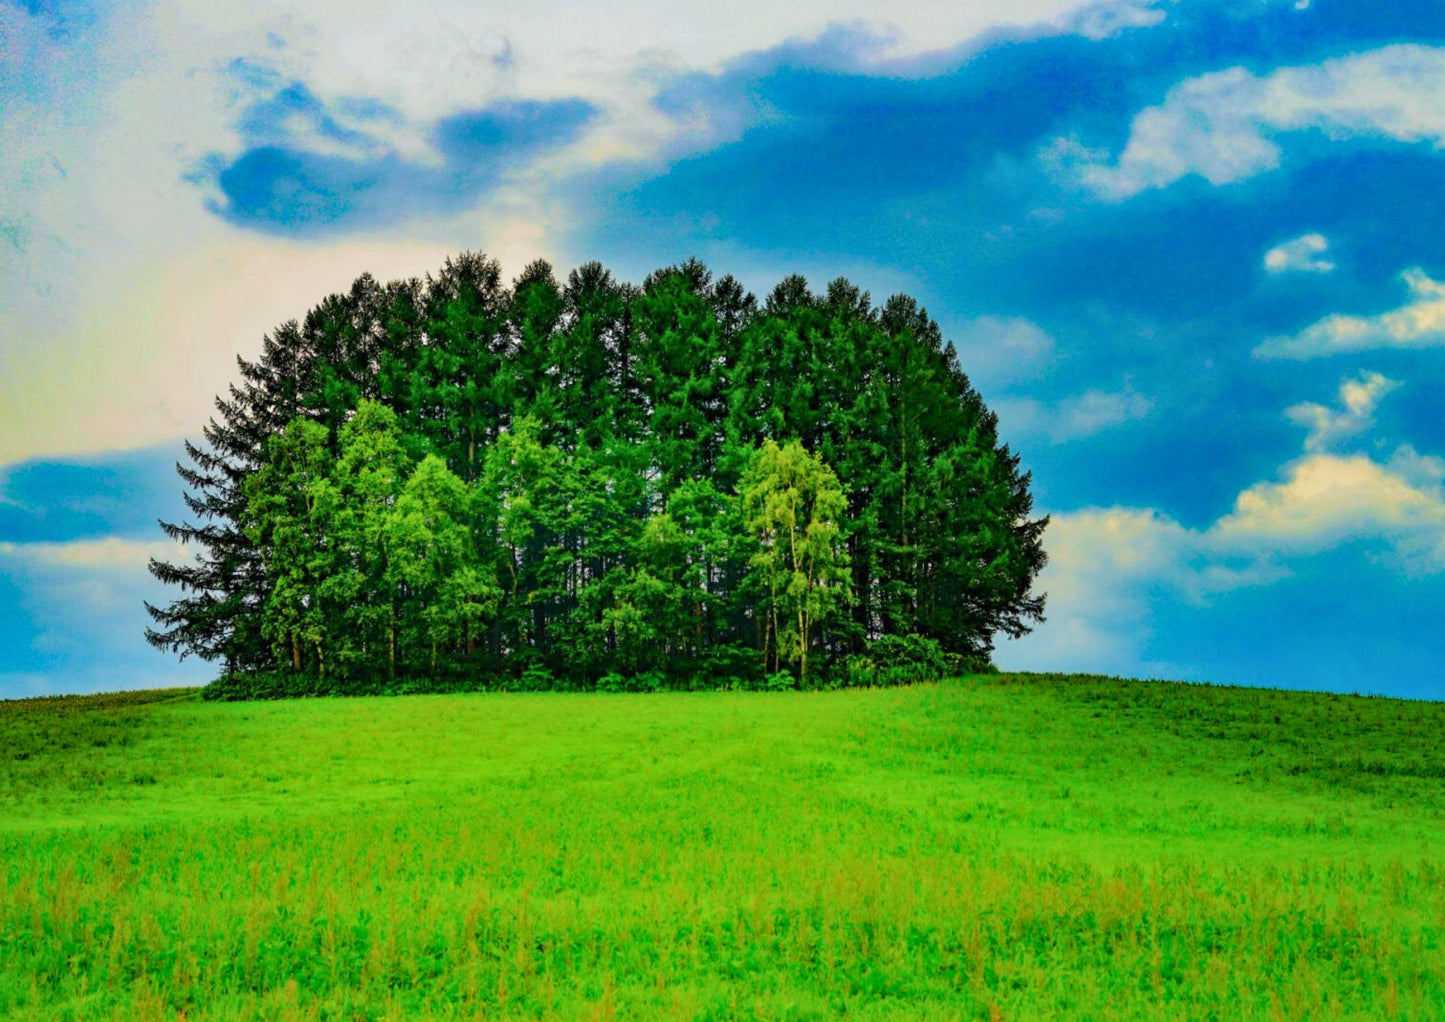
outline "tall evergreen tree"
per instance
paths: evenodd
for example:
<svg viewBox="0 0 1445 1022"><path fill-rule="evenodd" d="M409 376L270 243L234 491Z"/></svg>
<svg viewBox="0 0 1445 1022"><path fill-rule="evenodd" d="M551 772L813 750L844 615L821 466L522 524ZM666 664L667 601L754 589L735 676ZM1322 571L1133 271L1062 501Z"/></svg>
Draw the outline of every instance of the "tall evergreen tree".
<svg viewBox="0 0 1445 1022"><path fill-rule="evenodd" d="M996 635L1020 635L1042 619L1043 596L1034 592L1046 520L1033 518L1028 479L932 318L906 295L875 306L868 295L841 278L816 295L801 276L786 277L761 305L730 276L717 280L695 259L657 272L635 288L590 262L559 283L546 262L531 263L508 287L495 260L465 252L425 279L380 284L368 276L266 337L256 361L238 360L239 375L179 470L192 520L162 527L198 552L189 563L151 565L181 592L167 607L149 607L155 646L221 662L225 676L271 672L279 689L350 691L444 681L586 685L619 672L682 679L741 679L787 668L810 684L890 637L910 637L906 645L987 658Z"/></svg>

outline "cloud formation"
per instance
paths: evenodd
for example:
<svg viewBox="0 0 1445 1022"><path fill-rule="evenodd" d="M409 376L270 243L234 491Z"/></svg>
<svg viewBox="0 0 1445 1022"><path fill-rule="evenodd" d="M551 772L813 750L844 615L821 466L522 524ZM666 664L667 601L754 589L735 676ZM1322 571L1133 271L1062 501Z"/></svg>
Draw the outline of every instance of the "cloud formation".
<svg viewBox="0 0 1445 1022"><path fill-rule="evenodd" d="M1431 279L1418 267L1401 275L1412 299L1406 305L1391 311L1371 316L1333 314L1315 322L1297 334L1270 337L1254 349L1254 356L1263 359L1308 359L1376 349L1418 349L1445 346L1445 284Z"/></svg>
<svg viewBox="0 0 1445 1022"><path fill-rule="evenodd" d="M373 99L342 98L326 104L301 81L288 80L272 69L252 61L237 60L228 71L232 80L250 96L236 124L244 146L238 155L209 154L188 178L214 192L206 206L237 226L275 233L310 236L331 232L373 229L417 216L466 209L506 184L508 176L544 154L575 141L598 112L591 104L576 97L552 100L505 100L451 114L429 125L415 125L390 105Z"/></svg>
<svg viewBox="0 0 1445 1022"><path fill-rule="evenodd" d="M1083 184L1108 200L1123 200L1150 189L1163 189L1193 174L1219 187L1279 168L1283 152L1276 138L1284 134L1314 130L1333 141L1372 138L1408 144L1426 143L1437 149L1445 147L1445 110L1437 100L1445 90L1445 49L1411 44L1401 44L1327 60L1317 65L1281 68L1261 77L1242 67L1213 71L1184 81L1171 88L1161 104L1145 109L1134 117L1127 141L1115 160L1095 160L1097 154L1073 149L1085 158L1077 171Z"/></svg>
<svg viewBox="0 0 1445 1022"><path fill-rule="evenodd" d="M1005 398L996 403L997 410L1005 430L1044 435L1055 445L1088 438L1107 430L1146 417L1154 406L1151 399L1135 390L1127 379L1119 390L1090 389L1054 402L1044 402L1028 398Z"/></svg>
<svg viewBox="0 0 1445 1022"><path fill-rule="evenodd" d="M113 537L100 539L53 542L48 541L19 543L0 541L0 558L9 558L44 567L81 569L88 571L118 571L134 573L134 569L144 569L151 558L182 564L190 558L184 545L167 540L130 540Z"/></svg>
<svg viewBox="0 0 1445 1022"><path fill-rule="evenodd" d="M141 601L163 599L162 588L144 569L151 556L172 560L185 558L184 550L168 540L140 541L105 538L62 542L0 543L0 594L11 611L0 621L0 698L78 691L109 691L205 682L213 672L208 666L161 657L145 643L142 632L148 621ZM67 665L63 672L55 671L56 664Z"/></svg>
<svg viewBox="0 0 1445 1022"><path fill-rule="evenodd" d="M1292 272L1317 273L1330 273L1337 267L1335 263L1322 257L1328 249L1328 241L1322 234L1309 233L1273 247L1264 256L1264 267L1271 275Z"/></svg>
<svg viewBox="0 0 1445 1022"><path fill-rule="evenodd" d="M1407 574L1426 574L1445 571L1445 501L1439 491L1412 483L1397 466L1377 463L1363 455L1312 454L1286 467L1284 480L1258 483L1241 493L1232 512L1214 524L1205 536L1224 549L1257 551L1262 557L1316 553L1350 540L1379 541L1391 552L1393 566Z"/></svg>
<svg viewBox="0 0 1445 1022"><path fill-rule="evenodd" d="M1257 483L1239 495L1231 512L1205 527L1193 530L1157 510L1119 507L1085 509L1053 515L1049 530L1050 562L1040 577L1040 588L1049 594L1046 629L1000 650L1000 662L1015 669L1098 670L1178 676L1189 672L1181 664L1153 665L1142 656L1153 634L1154 622L1171 603L1203 609L1240 589L1271 586L1310 568L1310 560L1355 542L1381 550L1388 570L1412 578L1445 574L1445 497L1438 488L1412 481L1406 471L1413 452L1406 450L1384 465L1363 456L1310 455L1286 466L1281 480Z"/></svg>
<svg viewBox="0 0 1445 1022"><path fill-rule="evenodd" d="M1287 408L1285 414L1290 421L1306 427L1309 431L1305 441L1305 450L1311 452L1322 451L1369 428L1373 423L1373 413L1381 398L1400 386L1399 382L1372 371L1364 371L1357 378L1345 380L1340 387L1339 397L1342 408L1338 411L1316 403L1301 403Z"/></svg>
<svg viewBox="0 0 1445 1022"><path fill-rule="evenodd" d="M1377 374L1366 373L1341 385L1342 412L1332 412L1317 405L1295 406L1286 413L1291 420L1314 419L1305 455L1283 466L1278 479L1254 483L1236 496L1230 512L1199 528L1188 527L1158 509L1121 507L1087 508L1053 515L1049 530L1050 561L1039 582L1049 594L1047 634L1029 637L1001 652L1003 661L1018 668L1078 669L1078 665L1149 672L1151 664L1141 656L1149 642L1155 617L1172 601L1201 608L1236 590L1273 585L1309 568L1310 560L1357 543L1399 576L1415 578L1445 575L1445 464L1402 444L1385 463L1361 454L1343 455L1320 451L1327 432L1337 437L1363 428L1379 399L1396 385ZM1302 416L1300 408L1318 409L1323 415Z"/></svg>
<svg viewBox="0 0 1445 1022"><path fill-rule="evenodd" d="M1001 385L1034 379L1055 360L1056 340L1035 323L1020 317L986 315L966 321L953 334L960 361L976 384Z"/></svg>

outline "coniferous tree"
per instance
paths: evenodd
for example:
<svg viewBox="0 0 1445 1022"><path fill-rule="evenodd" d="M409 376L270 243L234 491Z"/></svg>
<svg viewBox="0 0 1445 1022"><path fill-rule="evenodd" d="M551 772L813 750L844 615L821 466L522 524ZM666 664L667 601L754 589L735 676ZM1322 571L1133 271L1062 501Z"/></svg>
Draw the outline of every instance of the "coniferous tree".
<svg viewBox="0 0 1445 1022"><path fill-rule="evenodd" d="M189 564L151 563L154 574L181 589L171 605L151 608L155 646L221 662L225 676L274 677L245 691L346 691L445 683L593 685L605 676L732 684L788 669L802 682L846 679L856 657L938 663L944 650L978 661L990 656L995 635L1021 635L1042 618L1043 598L1032 586L1045 558L1027 477L931 317L906 295L875 306L868 295L841 278L816 295L801 277L786 277L760 306L732 277L716 279L696 260L658 271L634 288L590 262L559 283L546 262L531 263L509 287L494 260L464 252L431 277L382 285L368 276L265 337L259 358L246 362L180 472L193 521L162 525L198 552Z"/></svg>

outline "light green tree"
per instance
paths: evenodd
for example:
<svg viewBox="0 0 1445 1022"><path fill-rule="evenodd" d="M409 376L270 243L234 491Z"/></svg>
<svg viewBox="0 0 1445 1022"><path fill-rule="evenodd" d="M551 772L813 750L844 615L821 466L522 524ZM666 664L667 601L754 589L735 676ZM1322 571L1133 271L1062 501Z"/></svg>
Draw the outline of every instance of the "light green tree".
<svg viewBox="0 0 1445 1022"><path fill-rule="evenodd" d="M806 683L809 651L827 622L851 601L849 562L841 531L847 506L846 493L833 471L817 455L810 455L796 439L781 446L769 438L756 452L737 485L743 502L744 524L758 545L749 562L755 586L764 596L766 627L763 645L765 669L776 671L785 663L798 665L799 678Z"/></svg>
<svg viewBox="0 0 1445 1022"><path fill-rule="evenodd" d="M320 588L331 573L332 546L326 517L318 512L318 498L327 484L331 461L327 447L328 431L324 426L299 416L265 444L267 461L244 482L245 510L241 520L245 536L265 553L263 562L271 585L261 608L263 636L270 642L277 663L289 663L293 671L301 672L314 653L318 675L326 672L327 617Z"/></svg>
<svg viewBox="0 0 1445 1022"><path fill-rule="evenodd" d="M344 626L337 638L336 658L347 667L373 668L386 648L389 676L395 676L396 588L389 567L390 526L409 467L395 413L377 402L363 399L354 414L340 430L339 455L330 478L319 487L316 512L327 520L335 554L328 577L322 583L322 589Z"/></svg>
<svg viewBox="0 0 1445 1022"><path fill-rule="evenodd" d="M501 589L478 567L468 516L468 490L439 457L430 454L421 461L402 490L389 524L390 572L416 611L406 616L414 623L412 640L429 646L431 669L436 669L439 650L469 647L477 627L496 613Z"/></svg>

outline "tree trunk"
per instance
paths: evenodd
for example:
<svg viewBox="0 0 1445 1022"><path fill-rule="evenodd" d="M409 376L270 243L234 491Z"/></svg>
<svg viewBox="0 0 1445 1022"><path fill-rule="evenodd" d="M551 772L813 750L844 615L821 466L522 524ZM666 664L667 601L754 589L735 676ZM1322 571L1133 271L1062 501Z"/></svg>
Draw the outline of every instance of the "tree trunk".
<svg viewBox="0 0 1445 1022"><path fill-rule="evenodd" d="M807 676L807 658L809 641L807 624L804 611L801 607L798 612L798 621L800 640L800 681L805 681Z"/></svg>

